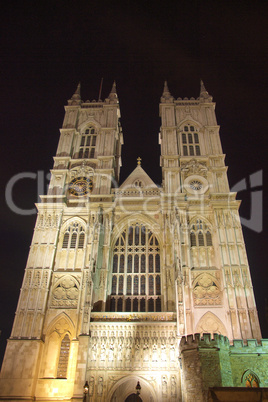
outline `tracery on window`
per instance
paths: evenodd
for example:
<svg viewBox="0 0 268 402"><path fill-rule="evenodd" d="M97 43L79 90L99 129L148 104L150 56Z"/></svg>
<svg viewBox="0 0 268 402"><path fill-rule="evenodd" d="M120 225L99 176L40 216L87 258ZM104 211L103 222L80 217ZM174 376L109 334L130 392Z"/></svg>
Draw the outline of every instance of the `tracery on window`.
<svg viewBox="0 0 268 402"><path fill-rule="evenodd" d="M243 376L243 380L245 387L252 388L258 388L259 386L259 381L256 375L250 371L248 370Z"/></svg>
<svg viewBox="0 0 268 402"><path fill-rule="evenodd" d="M161 311L161 289L160 266L160 249L158 241L155 235L144 225L136 223L130 226L121 233L116 242L114 249L112 267L110 311L131 311L136 312L157 311Z"/></svg>
<svg viewBox="0 0 268 402"><path fill-rule="evenodd" d="M80 249L84 249L85 237L85 233L84 228L81 224L77 222L73 222L66 229L63 237L62 248L76 249L76 248Z"/></svg>
<svg viewBox="0 0 268 402"><path fill-rule="evenodd" d="M189 123L183 127L183 131L181 134L181 139L183 155L186 156L194 156L194 155L198 156L201 154L200 151L200 147L198 129Z"/></svg>
<svg viewBox="0 0 268 402"><path fill-rule="evenodd" d="M85 158L83 159L90 158L94 158L95 156L96 142L97 137L96 132L94 127L87 127L82 134L81 139L79 150L78 158Z"/></svg>
<svg viewBox="0 0 268 402"><path fill-rule="evenodd" d="M211 228L204 222L200 219L198 219L191 225L190 232L190 241L191 247L209 247L213 245L212 242Z"/></svg>

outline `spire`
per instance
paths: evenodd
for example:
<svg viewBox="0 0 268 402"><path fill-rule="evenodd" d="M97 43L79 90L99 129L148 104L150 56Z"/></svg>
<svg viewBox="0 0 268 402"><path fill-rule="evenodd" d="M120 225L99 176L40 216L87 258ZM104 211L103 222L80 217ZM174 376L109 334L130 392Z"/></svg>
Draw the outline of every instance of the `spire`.
<svg viewBox="0 0 268 402"><path fill-rule="evenodd" d="M163 93L161 98L161 102L166 102L171 101L172 103L174 99L173 97L170 93L167 83L167 81L164 82L164 86Z"/></svg>
<svg viewBox="0 0 268 402"><path fill-rule="evenodd" d="M81 86L80 82L79 82L76 90L72 96L70 100L68 100L68 105L79 105L81 102L80 90Z"/></svg>
<svg viewBox="0 0 268 402"><path fill-rule="evenodd" d="M108 97L109 100L112 101L117 101L118 99L118 98L116 90L116 83L114 80L113 85L111 91Z"/></svg>
<svg viewBox="0 0 268 402"><path fill-rule="evenodd" d="M200 98L202 98L208 100L208 101L212 101L212 96L210 96L206 89L204 84L202 80L200 80Z"/></svg>

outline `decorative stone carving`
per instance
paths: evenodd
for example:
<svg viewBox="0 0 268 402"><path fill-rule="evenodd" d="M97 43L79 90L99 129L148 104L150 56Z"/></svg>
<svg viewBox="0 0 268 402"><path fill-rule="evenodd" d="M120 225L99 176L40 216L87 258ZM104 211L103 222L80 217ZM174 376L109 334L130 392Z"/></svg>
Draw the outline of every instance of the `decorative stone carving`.
<svg viewBox="0 0 268 402"><path fill-rule="evenodd" d="M205 164L203 163L198 162L194 159L193 159L186 163L182 163L181 170L184 174L184 176L185 178L192 175L198 175L202 176L206 178L207 176L207 172L208 170Z"/></svg>
<svg viewBox="0 0 268 402"><path fill-rule="evenodd" d="M94 392L94 378L95 377L91 376L89 382L89 395L92 396Z"/></svg>
<svg viewBox="0 0 268 402"><path fill-rule="evenodd" d="M167 395L167 378L166 376L162 376L162 393L163 395Z"/></svg>
<svg viewBox="0 0 268 402"><path fill-rule="evenodd" d="M51 305L54 307L76 307L77 305L78 298L79 294L79 283L77 279L70 275L64 275L56 284L52 292L52 298Z"/></svg>
<svg viewBox="0 0 268 402"><path fill-rule="evenodd" d="M193 291L194 303L196 305L217 305L221 304L221 293L219 288L216 282L211 275L205 274L201 274L196 281L194 285Z"/></svg>
<svg viewBox="0 0 268 402"><path fill-rule="evenodd" d="M98 384L97 392L99 396L101 396L103 392L103 377L99 377Z"/></svg>
<svg viewBox="0 0 268 402"><path fill-rule="evenodd" d="M195 331L195 333L201 333L199 334L208 333L216 333L227 336L227 332L225 327L221 321L217 316L210 312L207 312L200 320L197 325Z"/></svg>

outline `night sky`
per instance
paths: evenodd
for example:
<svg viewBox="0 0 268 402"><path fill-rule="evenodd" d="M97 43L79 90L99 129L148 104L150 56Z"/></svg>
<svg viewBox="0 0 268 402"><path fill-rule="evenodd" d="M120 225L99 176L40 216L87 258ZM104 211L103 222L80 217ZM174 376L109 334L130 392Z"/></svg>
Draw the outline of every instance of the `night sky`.
<svg viewBox="0 0 268 402"><path fill-rule="evenodd" d="M251 214L251 191L249 187L249 177L259 170L263 170L263 184L253 191L263 191L263 230L259 233L243 226L257 305L264 337L268 337L268 329L265 320L265 299L268 287L266 253L268 246L266 219L267 185L268 85L268 1L173 1L86 1L60 1L16 1L1 5L0 47L1 151L2 192L0 213L1 221L0 330L1 328L0 361L10 333L32 236L36 215L21 216L11 211L5 200L5 189L9 180L18 173L40 171L44 178L52 167L64 115L64 108L81 80L81 95L83 100L98 99L100 83L103 77L102 99L107 97L115 79L120 103L124 141L122 156L121 183L136 166L136 157L141 156L143 168L157 184L161 184L161 171L159 165L160 148L158 144L159 120L159 102L163 89L164 79L168 81L170 91L174 97L199 97L200 78L217 104L216 110L229 178L231 188L241 180L246 179L247 189L239 192L237 198L242 200L241 216L248 219ZM36 179L23 179L14 186L13 201L21 208L31 209L38 200ZM47 179L41 193L46 193Z"/></svg>

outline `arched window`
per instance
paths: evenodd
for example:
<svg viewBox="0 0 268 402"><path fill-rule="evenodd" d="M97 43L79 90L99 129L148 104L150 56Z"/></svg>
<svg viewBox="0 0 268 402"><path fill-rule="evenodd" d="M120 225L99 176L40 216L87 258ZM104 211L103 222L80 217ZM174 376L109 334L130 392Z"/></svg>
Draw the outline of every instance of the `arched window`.
<svg viewBox="0 0 268 402"><path fill-rule="evenodd" d="M70 340L68 334L66 334L62 340L60 348L60 352L59 356L57 374L57 378L67 378L67 373L69 356L70 346Z"/></svg>
<svg viewBox="0 0 268 402"><path fill-rule="evenodd" d="M85 234L83 226L80 223L74 222L70 224L65 231L63 238L62 247L64 249L75 249L77 248L82 249L84 248L85 240Z"/></svg>
<svg viewBox="0 0 268 402"><path fill-rule="evenodd" d="M189 123L183 127L183 132L181 133L182 153L185 156L199 156L200 154L200 148L198 130L197 128Z"/></svg>
<svg viewBox="0 0 268 402"><path fill-rule="evenodd" d="M243 383L245 387L250 388L258 388L259 386L259 380L255 374L250 370L247 370L243 375L242 379L242 383Z"/></svg>
<svg viewBox="0 0 268 402"><path fill-rule="evenodd" d="M97 136L96 133L95 128L91 127L87 127L82 134L80 144L78 157L81 158L94 158L95 156L96 140Z"/></svg>
<svg viewBox="0 0 268 402"><path fill-rule="evenodd" d="M206 223L201 220L202 219L198 219L191 225L190 232L190 241L191 247L209 247L213 245L212 243L212 239L211 230Z"/></svg>
<svg viewBox="0 0 268 402"><path fill-rule="evenodd" d="M130 226L122 232L116 242L114 249L111 273L112 276L111 281L110 311L131 311L136 312L157 311L161 311L161 287L160 250L158 241L155 235L144 225L136 223Z"/></svg>

